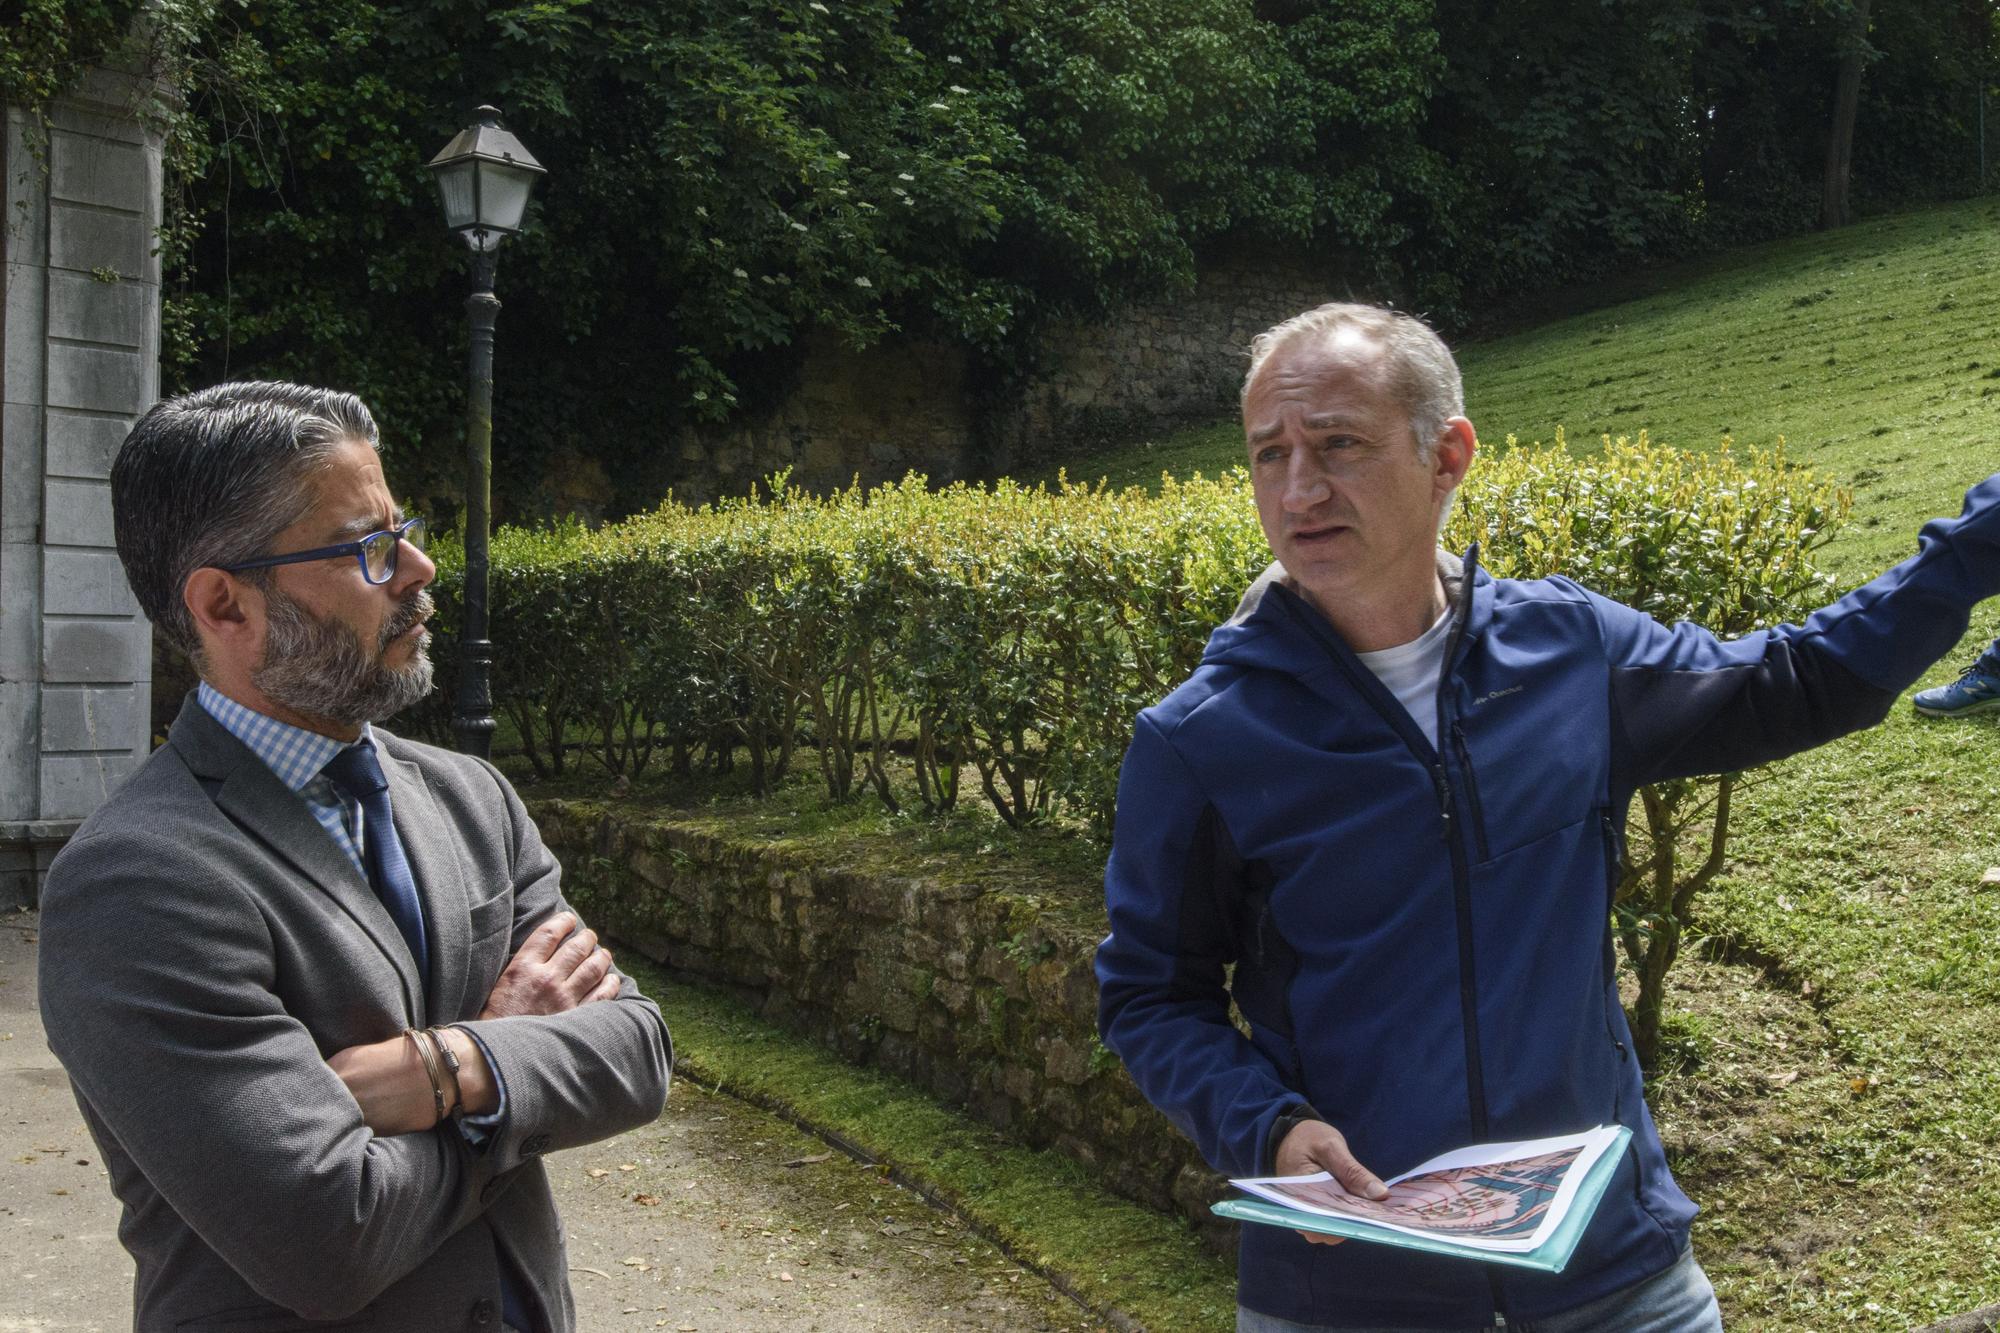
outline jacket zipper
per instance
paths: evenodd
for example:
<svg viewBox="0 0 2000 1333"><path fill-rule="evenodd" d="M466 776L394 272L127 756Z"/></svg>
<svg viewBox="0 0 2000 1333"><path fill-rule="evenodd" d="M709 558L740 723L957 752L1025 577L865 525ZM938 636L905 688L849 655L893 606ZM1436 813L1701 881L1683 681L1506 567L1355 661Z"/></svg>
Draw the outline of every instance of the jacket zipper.
<svg viewBox="0 0 2000 1333"><path fill-rule="evenodd" d="M1440 667L1437 698L1437 757L1433 775L1451 860L1458 941L1461 1007L1468 1083L1468 1102L1474 1142L1483 1142L1490 1137L1483 1076L1483 1055L1478 1033L1476 968L1473 941L1474 928L1467 849L1463 832L1455 833L1453 790L1443 750L1444 739L1448 733L1456 745L1466 780L1466 794L1482 860L1489 859L1476 782L1460 723L1450 714L1449 695L1455 660L1468 624L1478 559L1478 544L1473 542L1464 557L1458 603ZM1506 1331L1505 1296L1498 1273L1489 1266L1486 1273L1493 1310L1493 1329Z"/></svg>
<svg viewBox="0 0 2000 1333"><path fill-rule="evenodd" d="M1443 831L1449 849L1458 940L1460 996L1468 1085L1468 1108L1475 1143L1488 1138L1488 1121L1484 1091L1483 1060L1477 1025L1477 993L1468 856L1465 840L1454 817L1455 801L1449 771L1440 745L1434 756L1433 777ZM1437 698L1438 733L1441 743L1454 724L1447 704L1455 656L1466 632L1478 552L1476 542L1465 555L1458 601L1440 668Z"/></svg>
<svg viewBox="0 0 2000 1333"><path fill-rule="evenodd" d="M1480 858L1483 862L1491 859L1483 810L1475 771L1461 720L1452 719L1451 733L1456 748L1461 770L1464 775L1471 820Z"/></svg>
<svg viewBox="0 0 2000 1333"><path fill-rule="evenodd" d="M1478 1036L1476 994L1468 856L1464 838L1458 834L1454 795L1442 746L1450 721L1447 697L1456 655L1469 620L1479 545L1472 543L1464 559L1459 597L1440 667L1437 701L1438 746L1424 746L1420 731L1408 744L1430 767L1444 837L1450 856L1458 940L1461 1011L1468 1085L1468 1106L1474 1143L1489 1138L1481 1049ZM1313 624L1310 616L1291 610L1312 637L1320 638L1337 664L1351 676L1366 669L1344 657L1338 639ZM1487 1276L1497 1328L1507 1329L1504 1297L1498 1275L1488 1266ZM1391 726L1400 732L1405 730L1391 719Z"/></svg>
<svg viewBox="0 0 2000 1333"><path fill-rule="evenodd" d="M1599 812L1605 847L1607 883L1607 934L1606 939L1607 985L1615 987L1617 983L1617 958L1615 941L1611 938L1609 921L1617 890L1622 859L1619 832L1611 812L1607 809ZM1617 1037L1608 1008L1604 1019L1608 1035L1622 1062L1628 1053L1625 1043ZM1622 1115L1622 1105L1616 1108Z"/></svg>

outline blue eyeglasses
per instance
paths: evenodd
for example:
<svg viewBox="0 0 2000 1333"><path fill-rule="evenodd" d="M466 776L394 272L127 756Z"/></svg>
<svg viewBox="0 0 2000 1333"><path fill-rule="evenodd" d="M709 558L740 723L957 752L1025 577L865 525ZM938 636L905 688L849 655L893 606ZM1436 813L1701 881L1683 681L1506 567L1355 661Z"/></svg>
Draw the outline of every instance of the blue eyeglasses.
<svg viewBox="0 0 2000 1333"><path fill-rule="evenodd" d="M426 523L422 517L411 517L397 527L373 533L356 541L280 555L266 556L218 568L233 573L250 569L270 567L352 555L356 558L368 583L378 585L388 582L396 574L398 552L405 541L420 552L426 547Z"/></svg>

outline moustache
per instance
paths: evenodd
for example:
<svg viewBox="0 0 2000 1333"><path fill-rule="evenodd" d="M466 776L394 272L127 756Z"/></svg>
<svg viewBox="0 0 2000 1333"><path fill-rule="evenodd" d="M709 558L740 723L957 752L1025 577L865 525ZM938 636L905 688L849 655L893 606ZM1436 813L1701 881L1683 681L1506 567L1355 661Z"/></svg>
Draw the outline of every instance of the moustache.
<svg viewBox="0 0 2000 1333"><path fill-rule="evenodd" d="M420 590L417 594L405 602L383 627L378 645L378 651L385 650L394 639L428 620L435 611L434 600L427 591Z"/></svg>

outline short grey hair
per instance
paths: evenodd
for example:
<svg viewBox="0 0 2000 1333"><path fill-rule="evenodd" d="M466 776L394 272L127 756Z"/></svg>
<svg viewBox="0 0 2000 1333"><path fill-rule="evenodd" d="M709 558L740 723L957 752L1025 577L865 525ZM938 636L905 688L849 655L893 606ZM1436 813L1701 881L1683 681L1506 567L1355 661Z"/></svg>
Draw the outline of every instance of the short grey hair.
<svg viewBox="0 0 2000 1333"><path fill-rule="evenodd" d="M313 479L343 442L356 439L379 451L379 431L367 406L353 394L289 383L257 381L228 383L160 401L139 419L121 447L110 476L116 546L132 591L147 617L202 668L199 637L182 597L187 578L199 568L225 566L268 554L276 538L305 515L313 500Z"/></svg>
<svg viewBox="0 0 2000 1333"><path fill-rule="evenodd" d="M1287 319L1255 337L1250 344L1250 364L1241 389L1243 400L1269 357L1300 339L1329 336L1351 329L1368 337L1382 347L1390 391L1410 420L1419 457L1428 463L1448 419L1464 416L1462 377L1451 352L1435 332L1419 318L1383 307L1354 303L1329 303Z"/></svg>

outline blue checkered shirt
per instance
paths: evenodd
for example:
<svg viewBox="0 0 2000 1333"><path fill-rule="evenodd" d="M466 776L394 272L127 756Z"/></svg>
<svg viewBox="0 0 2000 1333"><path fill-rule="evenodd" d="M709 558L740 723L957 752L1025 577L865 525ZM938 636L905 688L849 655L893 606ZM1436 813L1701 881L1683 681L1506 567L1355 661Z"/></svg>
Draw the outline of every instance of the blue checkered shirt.
<svg viewBox="0 0 2000 1333"><path fill-rule="evenodd" d="M359 803L342 797L323 773L325 765L347 745L337 740L274 719L234 701L203 681L198 688L198 700L215 720L256 754L283 784L302 798L308 809L352 861L364 880L368 879L364 855L362 812ZM500 1100L499 1107L489 1115L464 1117L458 1125L475 1148L483 1147L491 1131L505 1116L507 1105L506 1084L483 1041L468 1029L466 1034L478 1042L494 1072ZM363 722L359 740L372 740L371 728Z"/></svg>
<svg viewBox="0 0 2000 1333"><path fill-rule="evenodd" d="M310 812L350 859L365 880L367 876L364 855L362 812L358 802L343 797L323 774L324 766L347 745L335 739L282 722L238 703L202 681L198 689L198 701L214 719L258 756L284 785L302 798ZM360 740L373 739L369 726L363 722Z"/></svg>

